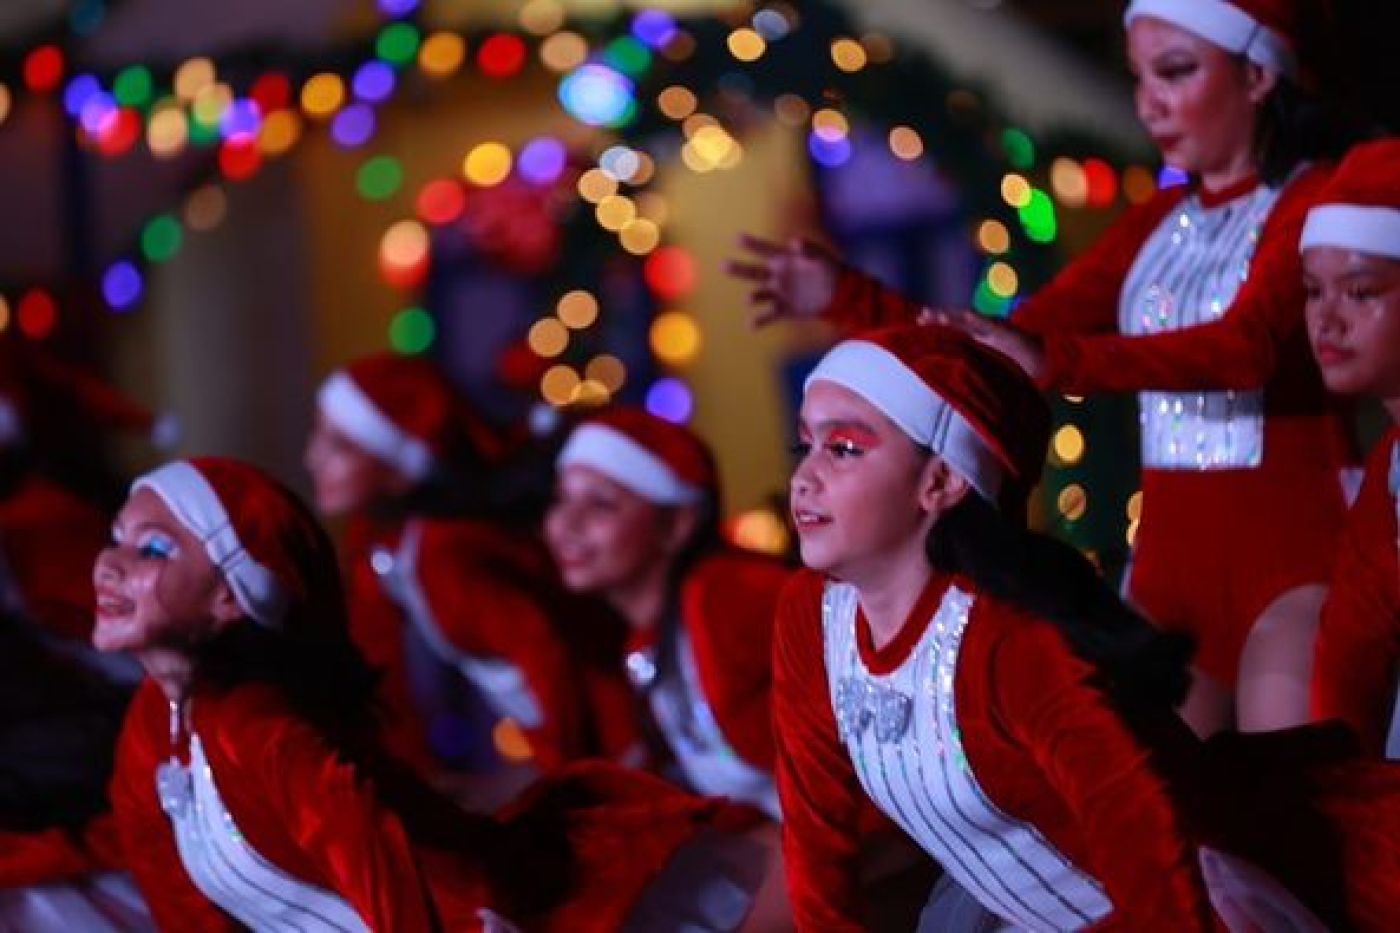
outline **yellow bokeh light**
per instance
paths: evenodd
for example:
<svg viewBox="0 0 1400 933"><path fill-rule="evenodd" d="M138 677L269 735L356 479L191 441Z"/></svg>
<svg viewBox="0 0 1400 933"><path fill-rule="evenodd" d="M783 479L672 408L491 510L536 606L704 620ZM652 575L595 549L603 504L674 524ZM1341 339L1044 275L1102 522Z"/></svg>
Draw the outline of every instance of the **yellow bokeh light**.
<svg viewBox="0 0 1400 933"><path fill-rule="evenodd" d="M646 255L653 251L660 243L661 233L659 228L654 222L640 218L631 222L620 231L619 239L623 249L634 255Z"/></svg>
<svg viewBox="0 0 1400 933"><path fill-rule="evenodd" d="M555 0L528 0L519 11L519 22L526 31L536 35L546 35L556 32L562 25L565 19L566 12L562 5Z"/></svg>
<svg viewBox="0 0 1400 933"><path fill-rule="evenodd" d="M1078 405L1084 401L1084 396L1066 394L1061 397L1068 403Z"/></svg>
<svg viewBox="0 0 1400 933"><path fill-rule="evenodd" d="M742 513L733 521L732 536L735 544L748 549L774 555L783 555L789 544L789 531L780 518L771 511L763 508Z"/></svg>
<svg viewBox="0 0 1400 933"><path fill-rule="evenodd" d="M285 153L293 147L301 135L302 123L300 116L293 110L278 110L268 115L260 128L257 143L259 149L265 156L274 157Z"/></svg>
<svg viewBox="0 0 1400 933"><path fill-rule="evenodd" d="M976 237L979 246L984 252L994 255L999 255L1007 252L1010 247L1010 239L1009 232L1005 225L994 219L986 219L979 226Z"/></svg>
<svg viewBox="0 0 1400 933"><path fill-rule="evenodd" d="M836 67L843 72L854 73L865 67L868 62L867 50L856 40L848 38L841 38L832 42L830 49L831 58Z"/></svg>
<svg viewBox="0 0 1400 933"><path fill-rule="evenodd" d="M585 376L586 380L596 381L605 387L610 393L615 393L621 389L626 381L627 373L625 365L620 359L615 356L604 354L591 359L585 369Z"/></svg>
<svg viewBox="0 0 1400 933"><path fill-rule="evenodd" d="M736 140L724 129L716 125L700 127L691 138L688 144L700 159L712 166L717 166L723 163L737 144Z"/></svg>
<svg viewBox="0 0 1400 933"><path fill-rule="evenodd" d="M539 320L532 325L527 334L527 344L534 353L543 358L553 358L562 353L567 346L569 339L568 329L557 319L550 317Z"/></svg>
<svg viewBox="0 0 1400 933"><path fill-rule="evenodd" d="M577 189L581 197L588 202L597 204L607 197L613 195L618 191L619 182L600 169L594 168L583 173L577 184Z"/></svg>
<svg viewBox="0 0 1400 933"><path fill-rule="evenodd" d="M8 329L11 317L9 305L4 296L0 294L0 334Z"/></svg>
<svg viewBox="0 0 1400 933"><path fill-rule="evenodd" d="M503 718L497 722L492 731L493 745L502 759L512 762L528 762L534 757L528 738L523 730L513 719Z"/></svg>
<svg viewBox="0 0 1400 933"><path fill-rule="evenodd" d="M312 76L302 87L300 98L302 109L312 118L325 118L334 114L343 105L345 98L345 90L344 83L340 76L334 73L324 72Z"/></svg>
<svg viewBox="0 0 1400 933"><path fill-rule="evenodd" d="M861 40L864 49L872 63L886 63L894 58L894 44L890 38L881 34L866 34Z"/></svg>
<svg viewBox="0 0 1400 933"><path fill-rule="evenodd" d="M636 199L639 215L648 219L660 226L664 226L670 216L670 205L665 196L655 191L646 191L638 195Z"/></svg>
<svg viewBox="0 0 1400 933"><path fill-rule="evenodd" d="M1013 173L1009 173L1003 177L1001 184L1001 193L1004 200L1010 207L1019 208L1025 206L1030 202L1032 189L1029 183L1023 176Z"/></svg>
<svg viewBox="0 0 1400 933"><path fill-rule="evenodd" d="M1156 180L1152 172L1141 166L1130 166L1123 172L1122 181L1122 189L1127 200L1133 204L1141 204L1152 198L1157 190Z"/></svg>
<svg viewBox="0 0 1400 933"><path fill-rule="evenodd" d="M509 148L498 142L486 142L478 145L471 150L463 161L462 174L469 182L482 187L489 187L500 183L509 175L512 165L512 154Z"/></svg>
<svg viewBox="0 0 1400 933"><path fill-rule="evenodd" d="M1007 263L998 261L989 268L987 274L987 283L990 290L1000 298L1009 298L1015 295L1019 286L1018 276L1014 268Z"/></svg>
<svg viewBox="0 0 1400 933"><path fill-rule="evenodd" d="M924 152L924 143L918 132L907 126L896 126L890 130L888 138L890 149L897 157L907 161L911 161L920 158Z"/></svg>
<svg viewBox="0 0 1400 933"><path fill-rule="evenodd" d="M575 370L568 365L560 364L550 368L541 379L540 388L542 397L550 404L559 407L572 403L578 395L580 380Z"/></svg>
<svg viewBox="0 0 1400 933"><path fill-rule="evenodd" d="M380 249L381 258L388 265L401 268L412 267L422 262L426 258L430 244L428 232L422 224L415 220L401 220L388 228L381 240Z"/></svg>
<svg viewBox="0 0 1400 933"><path fill-rule="evenodd" d="M1139 527L1139 521L1135 520L1128 524L1125 534L1125 539L1128 546L1131 547L1135 544L1135 540L1137 536Z"/></svg>
<svg viewBox="0 0 1400 933"><path fill-rule="evenodd" d="M626 180L630 184L637 186L646 185L653 177L656 170L655 162L649 154L638 150L636 165L631 174Z"/></svg>
<svg viewBox="0 0 1400 933"><path fill-rule="evenodd" d="M815 132L820 136L829 140L849 136L850 128L849 122L845 115L838 111L830 108L823 108L812 115L812 125Z"/></svg>
<svg viewBox="0 0 1400 933"><path fill-rule="evenodd" d="M1052 451L1057 462L1064 466L1071 466L1080 462L1085 454L1086 442L1082 431L1074 425L1064 425L1054 434L1052 442Z"/></svg>
<svg viewBox="0 0 1400 933"><path fill-rule="evenodd" d="M577 33L566 31L553 34L541 44L539 52L540 59L546 67L556 72L566 72L584 63L588 56L589 50L587 40Z"/></svg>
<svg viewBox="0 0 1400 933"><path fill-rule="evenodd" d="M811 111L810 105L801 97L792 93L784 93L777 98L774 103L775 112L780 122L790 127L802 126L808 121Z"/></svg>
<svg viewBox="0 0 1400 933"><path fill-rule="evenodd" d="M568 328L577 330L589 327L597 320L600 310L598 300L589 292L578 288L563 295L556 304L556 316Z"/></svg>
<svg viewBox="0 0 1400 933"><path fill-rule="evenodd" d="M227 84L215 83L204 86L195 96L190 106L193 118L206 126L218 125L233 102L233 93Z"/></svg>
<svg viewBox="0 0 1400 933"><path fill-rule="evenodd" d="M188 121L182 108L172 100L153 110L148 120L146 130L147 146L157 158L172 158L183 152L188 142Z"/></svg>
<svg viewBox="0 0 1400 933"><path fill-rule="evenodd" d="M1071 484L1062 489L1057 499L1057 507L1061 516L1069 521L1078 521L1087 513L1088 499L1087 494L1083 487L1078 484Z"/></svg>
<svg viewBox="0 0 1400 933"><path fill-rule="evenodd" d="M12 94L8 86L0 81L0 123L3 123L9 114L12 106Z"/></svg>
<svg viewBox="0 0 1400 933"><path fill-rule="evenodd" d="M1088 190L1087 177L1081 165L1074 160L1066 157L1059 157L1054 160L1051 167L1051 186L1057 199L1068 208L1081 208L1087 201Z"/></svg>
<svg viewBox="0 0 1400 933"><path fill-rule="evenodd" d="M423 41L418 52L419 66L424 73L436 78L443 78L451 75L460 69L465 60L466 52L466 43L462 37L454 33L444 31L433 33Z"/></svg>
<svg viewBox="0 0 1400 933"><path fill-rule="evenodd" d="M663 114L673 120L682 120L694 112L698 104L698 100L695 94L687 88L677 85L672 85L664 90L658 95L657 102L658 107Z"/></svg>
<svg viewBox="0 0 1400 933"><path fill-rule="evenodd" d="M737 29L730 33L727 39L727 45L731 54L740 61L749 62L755 61L763 55L767 46L766 40L757 32L750 28L745 27Z"/></svg>
<svg viewBox="0 0 1400 933"><path fill-rule="evenodd" d="M176 95L181 99L187 101L192 100L201 90L215 81L215 67L209 58L197 57L184 62L176 71L172 83Z"/></svg>
<svg viewBox="0 0 1400 933"><path fill-rule="evenodd" d="M611 397L611 393L605 385L598 381L591 379L584 379L579 384L574 400L575 404L588 407L596 407L607 404Z"/></svg>
<svg viewBox="0 0 1400 933"><path fill-rule="evenodd" d="M668 311L657 316L653 322L650 331L650 344L655 355L663 362L672 366L683 366L694 361L700 351L702 341L700 329L694 318L685 312L677 311Z"/></svg>
<svg viewBox="0 0 1400 933"><path fill-rule="evenodd" d="M1133 493L1127 501L1125 510L1126 514L1130 521L1135 522L1139 521L1141 517L1142 503L1142 492L1139 490Z"/></svg>
<svg viewBox="0 0 1400 933"><path fill-rule="evenodd" d="M209 184L196 189L187 198L184 205L184 223L192 230L203 232L213 229L221 223L227 213L227 197L220 186Z"/></svg>
<svg viewBox="0 0 1400 933"><path fill-rule="evenodd" d="M691 138L702 129L710 127L720 127L719 121L714 116L701 112L695 112L682 122L682 130L687 139Z"/></svg>
<svg viewBox="0 0 1400 933"><path fill-rule="evenodd" d="M620 195L609 195L601 200L595 208L595 214L597 221L604 229L615 232L622 230L626 225L634 220L637 214L635 203L630 198Z"/></svg>

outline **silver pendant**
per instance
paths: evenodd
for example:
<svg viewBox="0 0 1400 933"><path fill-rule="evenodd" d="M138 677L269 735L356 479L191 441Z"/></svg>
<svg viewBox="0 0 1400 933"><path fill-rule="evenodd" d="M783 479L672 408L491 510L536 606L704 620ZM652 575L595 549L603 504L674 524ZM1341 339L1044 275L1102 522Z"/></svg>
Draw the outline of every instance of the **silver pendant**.
<svg viewBox="0 0 1400 933"><path fill-rule="evenodd" d="M173 819L179 819L185 816L189 808L192 797L192 778L188 767L173 758L158 766L156 775L158 795L163 811Z"/></svg>

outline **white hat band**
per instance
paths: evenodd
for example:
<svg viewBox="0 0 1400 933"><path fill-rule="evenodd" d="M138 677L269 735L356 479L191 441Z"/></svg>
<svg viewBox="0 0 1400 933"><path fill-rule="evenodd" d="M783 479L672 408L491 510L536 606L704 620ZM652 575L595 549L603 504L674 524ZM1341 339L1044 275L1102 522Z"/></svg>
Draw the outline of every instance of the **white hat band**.
<svg viewBox="0 0 1400 933"><path fill-rule="evenodd" d="M560 467L576 464L593 468L652 502L663 505L683 505L700 501L704 490L683 480L660 457L621 432L602 424L585 422L574 430L558 456L557 463Z"/></svg>
<svg viewBox="0 0 1400 933"><path fill-rule="evenodd" d="M1140 16L1149 16L1164 20L1187 30L1233 53L1243 55L1256 63L1295 78L1299 75L1297 58L1287 40L1235 5L1224 0L1132 0L1124 14L1125 26Z"/></svg>
<svg viewBox="0 0 1400 933"><path fill-rule="evenodd" d="M1400 260L1400 211L1393 208L1344 204L1326 204L1314 207L1308 213L1300 238L1299 251L1321 246L1328 246L1354 250Z"/></svg>
<svg viewBox="0 0 1400 933"><path fill-rule="evenodd" d="M411 480L420 480L427 476L434 464L433 454L425 443L401 429L378 408L355 382L343 371L337 371L324 382L318 393L318 403L322 412L346 435L376 457L398 470Z"/></svg>
<svg viewBox="0 0 1400 933"><path fill-rule="evenodd" d="M999 460L968 422L921 378L891 352L869 341L849 340L839 344L825 356L804 382L804 392L816 381L832 382L858 394L889 418L915 441L936 453L965 478L989 502L996 503L1005 472Z"/></svg>
<svg viewBox="0 0 1400 933"><path fill-rule="evenodd" d="M146 487L158 495L178 520L201 541L210 560L221 572L240 606L249 617L268 628L281 628L289 600L286 592L271 571L253 559L243 546L218 496L201 473L187 462L177 460L136 479L131 491Z"/></svg>

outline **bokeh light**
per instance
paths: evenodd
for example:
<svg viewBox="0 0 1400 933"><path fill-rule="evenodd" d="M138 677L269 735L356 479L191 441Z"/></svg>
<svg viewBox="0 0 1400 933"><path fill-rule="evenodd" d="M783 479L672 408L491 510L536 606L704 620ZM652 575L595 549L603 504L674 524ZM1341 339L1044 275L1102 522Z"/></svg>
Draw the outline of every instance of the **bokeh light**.
<svg viewBox="0 0 1400 933"><path fill-rule="evenodd" d="M112 264L104 273L102 279L102 291L104 299L113 310L122 311L129 310L139 301L144 287L144 283L140 272L132 262L125 260L121 260Z"/></svg>
<svg viewBox="0 0 1400 933"><path fill-rule="evenodd" d="M489 187L500 183L510 174L512 163L512 154L509 148L498 142L484 142L474 147L463 161L462 170L463 176L471 183L481 187Z"/></svg>
<svg viewBox="0 0 1400 933"><path fill-rule="evenodd" d="M432 315L423 308L415 306L403 309L392 317L389 327L389 341L392 348L400 354L413 355L422 353L431 347L436 335L436 326Z"/></svg>
<svg viewBox="0 0 1400 933"><path fill-rule="evenodd" d="M559 99L569 113L580 121L590 125L616 125L628 119L635 110L632 81L614 69L598 64L586 64L569 73L562 81L559 88Z"/></svg>
<svg viewBox="0 0 1400 933"><path fill-rule="evenodd" d="M556 316L567 327L575 330L587 328L597 320L600 308L597 299L588 291L579 289L568 292L559 299L556 305Z"/></svg>
<svg viewBox="0 0 1400 933"><path fill-rule="evenodd" d="M670 376L656 381L647 390L644 403L647 410L657 416L673 422L683 424L689 420L694 411L694 400L690 388L681 380Z"/></svg>
<svg viewBox="0 0 1400 933"><path fill-rule="evenodd" d="M671 366L683 366L693 362L699 354L702 343L701 332L693 316L681 311L667 311L657 316L652 323L649 335L650 346L658 359Z"/></svg>

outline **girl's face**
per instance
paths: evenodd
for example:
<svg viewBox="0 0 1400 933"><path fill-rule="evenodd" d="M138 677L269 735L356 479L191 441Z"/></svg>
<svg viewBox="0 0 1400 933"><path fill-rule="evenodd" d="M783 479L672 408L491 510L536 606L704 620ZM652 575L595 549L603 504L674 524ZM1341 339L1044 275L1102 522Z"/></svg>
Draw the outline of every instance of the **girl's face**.
<svg viewBox="0 0 1400 933"><path fill-rule="evenodd" d="M1329 390L1348 395L1368 394L1387 400L1400 400L1400 261L1338 247L1313 247L1304 252L1303 265L1308 330L1315 358Z"/></svg>
<svg viewBox="0 0 1400 933"><path fill-rule="evenodd" d="M111 543L98 554L93 573L96 601L96 624L91 638L95 647L102 651L166 649L188 654L235 617L226 610L233 600L221 574L213 566L199 540L176 519L159 496L145 487L133 492L113 522Z"/></svg>
<svg viewBox="0 0 1400 933"><path fill-rule="evenodd" d="M317 509L325 516L336 517L363 510L375 502L403 491L407 485L395 470L368 452L345 434L319 411L316 424L308 440L304 455L304 464L312 478Z"/></svg>
<svg viewBox="0 0 1400 933"><path fill-rule="evenodd" d="M624 589L653 574L659 563L669 565L683 543L682 509L659 506L593 468L579 463L562 466L556 481L554 497L544 520L545 538L566 585L573 591L603 593Z"/></svg>
<svg viewBox="0 0 1400 933"><path fill-rule="evenodd" d="M1253 146L1260 105L1276 82L1277 75L1179 27L1152 16L1138 16L1128 26L1127 53L1135 84L1135 105L1141 121L1169 165L1202 177L1209 187L1218 188L1242 178L1255 169Z"/></svg>
<svg viewBox="0 0 1400 933"><path fill-rule="evenodd" d="M882 413L855 392L827 381L816 381L807 389L800 412L798 459L790 484L790 505L804 565L853 582L884 564L916 555L922 560L925 536L935 517L920 505L934 459Z"/></svg>

